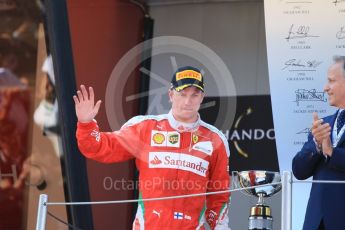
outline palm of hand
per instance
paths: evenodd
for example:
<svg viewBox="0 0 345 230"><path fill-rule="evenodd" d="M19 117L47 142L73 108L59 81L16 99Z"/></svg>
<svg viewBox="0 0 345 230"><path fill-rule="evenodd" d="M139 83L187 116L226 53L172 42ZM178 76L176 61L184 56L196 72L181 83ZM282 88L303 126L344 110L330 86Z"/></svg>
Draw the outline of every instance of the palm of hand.
<svg viewBox="0 0 345 230"><path fill-rule="evenodd" d="M81 102L80 103L75 105L76 110L76 114L78 118L79 121L84 122L90 121L94 118L96 114L94 110L94 106L91 102L90 100L86 100Z"/></svg>
<svg viewBox="0 0 345 230"><path fill-rule="evenodd" d="M99 99L95 105L94 100L94 95L93 88L89 86L89 93L86 89L85 86L81 85L81 90L77 90L77 96L73 96L75 103L76 116L77 116L79 122L89 122L93 120L97 114L99 110L101 102Z"/></svg>

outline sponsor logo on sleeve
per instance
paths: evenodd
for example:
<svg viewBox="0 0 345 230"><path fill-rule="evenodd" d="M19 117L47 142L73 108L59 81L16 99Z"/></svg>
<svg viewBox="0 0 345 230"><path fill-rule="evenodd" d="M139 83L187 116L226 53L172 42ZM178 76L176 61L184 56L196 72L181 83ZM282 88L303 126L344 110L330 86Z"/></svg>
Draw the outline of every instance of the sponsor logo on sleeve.
<svg viewBox="0 0 345 230"><path fill-rule="evenodd" d="M152 213L156 215L160 218L161 211L159 211L153 210Z"/></svg>
<svg viewBox="0 0 345 230"><path fill-rule="evenodd" d="M96 138L95 139L98 143L100 140L100 132L96 130L92 130L91 134L90 135Z"/></svg>
<svg viewBox="0 0 345 230"><path fill-rule="evenodd" d="M183 213L179 212L174 212L174 219L177 219L182 220L183 218Z"/></svg>
<svg viewBox="0 0 345 230"><path fill-rule="evenodd" d="M192 217L186 214L179 212L174 212L174 219L183 220L181 219L191 220L192 218Z"/></svg>
<svg viewBox="0 0 345 230"><path fill-rule="evenodd" d="M215 211L211 210L210 210L206 216L207 222L211 224L213 227L216 223L215 222L217 219L217 213Z"/></svg>
<svg viewBox="0 0 345 230"><path fill-rule="evenodd" d="M184 216L185 219L190 220L192 219L191 216L190 216L186 214Z"/></svg>

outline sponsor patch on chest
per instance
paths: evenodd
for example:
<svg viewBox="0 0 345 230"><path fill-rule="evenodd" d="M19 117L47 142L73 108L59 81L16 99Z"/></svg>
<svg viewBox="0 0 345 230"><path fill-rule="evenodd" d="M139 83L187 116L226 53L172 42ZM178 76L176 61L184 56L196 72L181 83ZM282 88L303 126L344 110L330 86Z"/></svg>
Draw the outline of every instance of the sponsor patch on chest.
<svg viewBox="0 0 345 230"><path fill-rule="evenodd" d="M166 146L166 132L159 131L153 130L151 133L151 146Z"/></svg>
<svg viewBox="0 0 345 230"><path fill-rule="evenodd" d="M207 155L211 156L213 151L213 149L212 142L208 141L203 141L205 142L199 142L193 145L192 149L200 151L207 154Z"/></svg>
<svg viewBox="0 0 345 230"><path fill-rule="evenodd" d="M178 169L191 172L201 176L205 177L208 169L209 162L201 158L186 154L181 153L165 152L150 152L149 155L149 168L165 168Z"/></svg>
<svg viewBox="0 0 345 230"><path fill-rule="evenodd" d="M151 146L170 147L180 147L180 133L179 133L175 131L170 132L164 131L152 130L151 135Z"/></svg>

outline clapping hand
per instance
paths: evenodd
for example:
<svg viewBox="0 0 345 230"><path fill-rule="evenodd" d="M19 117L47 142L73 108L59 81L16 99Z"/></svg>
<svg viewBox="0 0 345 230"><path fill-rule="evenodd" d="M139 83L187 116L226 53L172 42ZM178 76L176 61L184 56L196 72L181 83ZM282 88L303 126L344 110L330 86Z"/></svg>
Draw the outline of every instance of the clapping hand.
<svg viewBox="0 0 345 230"><path fill-rule="evenodd" d="M330 138L331 126L327 123L322 124L323 120L318 118L318 116L316 112L314 112L313 115L313 122L312 126L311 131L318 145L322 150L323 153L329 156L331 156L333 151L333 149Z"/></svg>
<svg viewBox="0 0 345 230"><path fill-rule="evenodd" d="M318 118L318 116L316 112L314 112L313 115L313 121L311 130L312 134L319 146L321 146L325 138L329 137L331 129L330 125L327 123L322 124L323 120Z"/></svg>

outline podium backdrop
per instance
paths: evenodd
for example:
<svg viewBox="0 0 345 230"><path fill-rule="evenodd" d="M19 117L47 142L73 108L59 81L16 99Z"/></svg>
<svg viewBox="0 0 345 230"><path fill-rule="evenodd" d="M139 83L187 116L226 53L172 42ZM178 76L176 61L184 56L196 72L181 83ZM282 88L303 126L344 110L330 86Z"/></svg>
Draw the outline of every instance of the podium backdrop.
<svg viewBox="0 0 345 230"><path fill-rule="evenodd" d="M345 55L345 2L341 1L327 0L321 1L317 0L301 1L277 0L264 0L268 65L274 125L276 134L276 140L280 171L291 170L292 157L299 151L306 140L312 121L312 113L317 112L320 118L332 113L335 109L328 106L327 95L323 90L326 79L327 69L332 60L332 55ZM293 187L293 229L302 229L307 200L309 195L310 185L302 184Z"/></svg>

